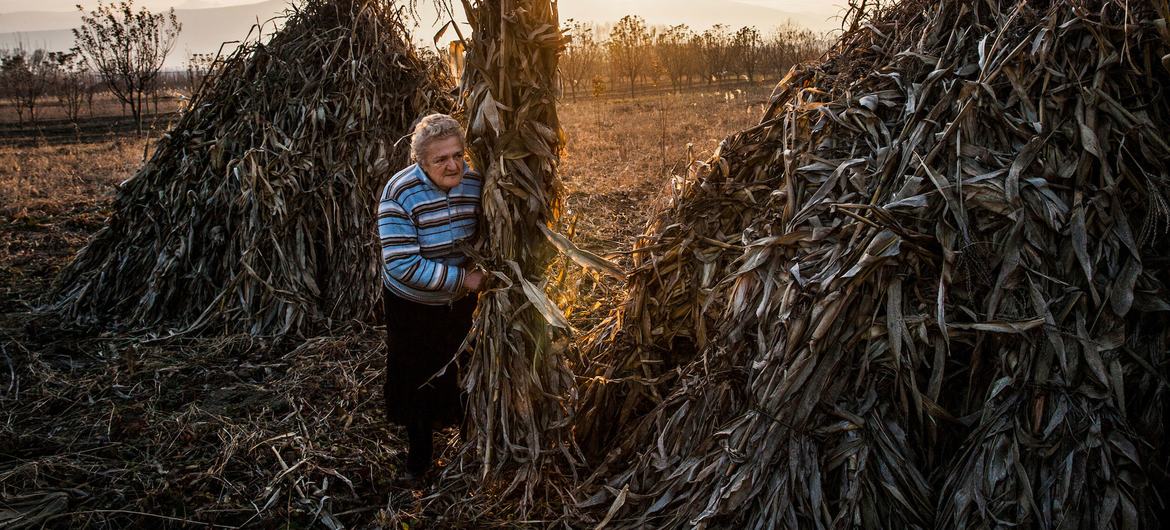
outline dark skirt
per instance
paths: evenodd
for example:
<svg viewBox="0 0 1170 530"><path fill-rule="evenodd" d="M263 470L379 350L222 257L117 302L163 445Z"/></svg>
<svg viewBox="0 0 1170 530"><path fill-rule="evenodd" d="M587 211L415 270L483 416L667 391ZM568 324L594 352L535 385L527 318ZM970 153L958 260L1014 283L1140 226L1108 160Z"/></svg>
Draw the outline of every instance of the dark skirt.
<svg viewBox="0 0 1170 530"><path fill-rule="evenodd" d="M462 423L464 404L459 387L457 363L451 360L461 353L458 349L471 327L477 297L471 294L452 303L438 306L422 304L400 298L383 288L387 352L385 390L386 412L390 422L406 426L428 423L436 428ZM437 373L447 366L442 374Z"/></svg>

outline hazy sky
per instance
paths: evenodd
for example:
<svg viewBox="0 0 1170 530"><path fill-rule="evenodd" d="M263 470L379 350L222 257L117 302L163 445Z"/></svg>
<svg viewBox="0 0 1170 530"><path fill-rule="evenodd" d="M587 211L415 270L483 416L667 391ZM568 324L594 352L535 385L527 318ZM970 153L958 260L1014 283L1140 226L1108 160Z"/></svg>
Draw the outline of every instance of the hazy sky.
<svg viewBox="0 0 1170 530"><path fill-rule="evenodd" d="M742 3L753 4L791 12L796 12L819 13L824 12L829 14L833 14L845 4L845 0L820 0L816 1L802 0L738 0Z"/></svg>

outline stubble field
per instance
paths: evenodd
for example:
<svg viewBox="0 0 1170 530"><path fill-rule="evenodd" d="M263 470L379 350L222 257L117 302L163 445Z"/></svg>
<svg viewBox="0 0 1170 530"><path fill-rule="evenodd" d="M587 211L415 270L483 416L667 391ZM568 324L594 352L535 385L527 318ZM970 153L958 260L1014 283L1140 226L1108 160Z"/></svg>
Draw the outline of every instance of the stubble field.
<svg viewBox="0 0 1170 530"><path fill-rule="evenodd" d="M424 490L405 488L392 480L406 449L396 429L387 426L381 416L382 343L380 327L359 328L344 336L274 342L241 337L144 343L117 336L73 336L42 327L29 314L60 268L103 226L118 184L131 176L149 150L149 141L115 135L92 141L31 134L8 136L0 146L0 494L0 524L11 514L40 514L30 522L54 525L153 526L195 523L235 526L245 522L307 526L315 522L392 526L406 524L443 527L442 513L435 513ZM565 213L562 227L580 246L622 262L650 215L669 199L675 178L684 178L691 163L706 159L726 135L756 123L772 87L767 83L628 98L584 98L562 102L559 113L569 141L561 163ZM575 326L586 329L616 301L612 283L585 281L572 297L560 299Z"/></svg>

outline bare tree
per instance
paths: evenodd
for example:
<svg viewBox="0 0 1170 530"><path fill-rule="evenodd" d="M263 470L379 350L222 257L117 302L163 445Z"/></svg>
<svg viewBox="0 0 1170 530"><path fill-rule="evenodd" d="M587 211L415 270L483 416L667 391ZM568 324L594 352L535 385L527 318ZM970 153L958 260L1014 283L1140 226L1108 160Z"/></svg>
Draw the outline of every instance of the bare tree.
<svg viewBox="0 0 1170 530"><path fill-rule="evenodd" d="M90 93L93 87L90 73L75 50L69 53L59 53L51 54L55 65L54 79L52 84L54 92L58 102L64 110L68 119L74 123L78 122L82 106L91 97Z"/></svg>
<svg viewBox="0 0 1170 530"><path fill-rule="evenodd" d="M738 67L738 71L746 76L749 82L754 81L755 74L759 71L763 58L763 43L759 31L754 27L741 27L733 37L731 46L732 52L731 56Z"/></svg>
<svg viewBox="0 0 1170 530"><path fill-rule="evenodd" d="M654 52L654 47L659 29L658 27L648 27L645 37L645 43L640 51L642 67L639 70L638 75L641 82L648 82L656 86L661 78L666 72L659 60L658 54Z"/></svg>
<svg viewBox="0 0 1170 530"><path fill-rule="evenodd" d="M668 27L658 34L655 40L656 53L659 61L676 90L680 88L683 76L689 74L693 51L690 44L695 35L685 23Z"/></svg>
<svg viewBox="0 0 1170 530"><path fill-rule="evenodd" d="M78 9L83 12L81 27L73 30L76 46L87 64L99 75L116 98L130 107L138 133L142 133L143 113L147 95L153 88L166 57L173 47L181 27L172 9L165 14L154 14L144 7L134 11L133 0L107 4L99 1L96 8L87 14L79 4Z"/></svg>
<svg viewBox="0 0 1170 530"><path fill-rule="evenodd" d="M569 18L562 28L563 32L569 36L569 40L561 57L559 63L561 77L569 86L571 95L575 98L578 91L584 89L587 82L591 80L595 74L598 63L601 59L601 48L594 38L593 27Z"/></svg>
<svg viewBox="0 0 1170 530"><path fill-rule="evenodd" d="M644 73L646 53L650 45L651 35L643 19L635 15L628 15L621 18L611 31L607 46L611 63L617 74L628 81L629 93L633 96L636 79Z"/></svg>
<svg viewBox="0 0 1170 530"><path fill-rule="evenodd" d="M716 24L702 33L699 39L700 51L702 59L703 73L707 79L708 84L722 77L727 68L728 53L730 45L730 37L727 26L722 24Z"/></svg>
<svg viewBox="0 0 1170 530"><path fill-rule="evenodd" d="M689 85L693 85L698 80L704 78L706 70L705 59L702 52L703 48L703 38L702 34L692 33L687 41L686 70Z"/></svg>
<svg viewBox="0 0 1170 530"><path fill-rule="evenodd" d="M764 45L766 49L763 55L763 67L781 76L795 64L817 57L827 49L828 43L825 36L789 22L774 30Z"/></svg>
<svg viewBox="0 0 1170 530"><path fill-rule="evenodd" d="M54 55L42 49L38 49L30 52L21 45L7 54L0 65L0 74L4 77L8 95L14 101L18 116L18 123L23 127L26 115L31 123L35 124L37 120L37 107L41 99L47 95L54 77L55 66Z"/></svg>
<svg viewBox="0 0 1170 530"><path fill-rule="evenodd" d="M186 75L185 80L188 93L188 97L193 97L209 74L216 58L215 54L207 53L203 54L197 53L189 55L186 67Z"/></svg>
<svg viewBox="0 0 1170 530"><path fill-rule="evenodd" d="M8 62L13 52L6 48L0 49L0 100L10 99L14 98L12 85L12 81L9 77L7 71L4 67Z"/></svg>

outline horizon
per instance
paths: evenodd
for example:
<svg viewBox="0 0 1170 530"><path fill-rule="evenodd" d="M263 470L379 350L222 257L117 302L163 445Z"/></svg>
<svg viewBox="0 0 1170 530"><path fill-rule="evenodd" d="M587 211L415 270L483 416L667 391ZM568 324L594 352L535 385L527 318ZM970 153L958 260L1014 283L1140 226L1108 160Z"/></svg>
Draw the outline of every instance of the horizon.
<svg viewBox="0 0 1170 530"><path fill-rule="evenodd" d="M651 28L684 23L698 32L720 23L732 27L755 26L764 34L790 23L821 33L831 33L839 27L833 19L843 13L844 0L836 0L832 3L811 3L794 0L563 0L557 4L561 22L571 19L604 28L616 22L624 15L641 16ZM191 54L216 53L221 44L242 40L256 21L271 20L283 12L290 0L137 0L133 3L156 12L174 8L184 26L177 43L166 63L167 70L182 70ZM98 2L71 0L0 0L0 24L0 49L19 47L64 51L72 46L71 31L81 16L72 6L79 3L91 9ZM411 30L412 40L417 46L428 48L434 46L434 37L448 18L439 16L433 3L419 4L417 17ZM440 46L455 38L453 31L439 40ZM214 10L230 9L232 13L227 20ZM455 16L462 19L461 6L456 2ZM272 33L273 26L266 25L265 38ZM465 35L470 31L466 24L461 23ZM19 9L36 5L36 11ZM223 53L229 53L233 46L226 46Z"/></svg>

